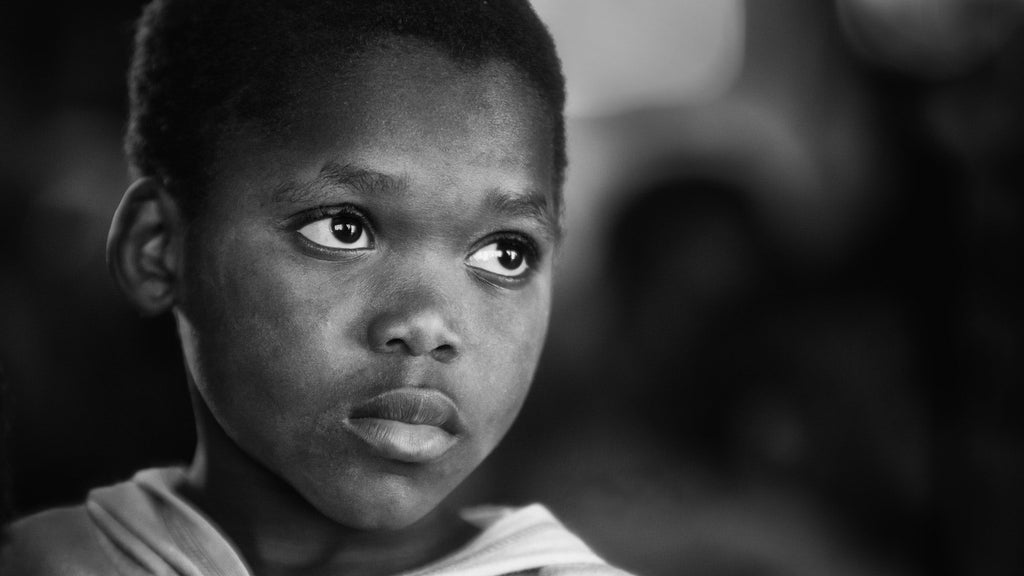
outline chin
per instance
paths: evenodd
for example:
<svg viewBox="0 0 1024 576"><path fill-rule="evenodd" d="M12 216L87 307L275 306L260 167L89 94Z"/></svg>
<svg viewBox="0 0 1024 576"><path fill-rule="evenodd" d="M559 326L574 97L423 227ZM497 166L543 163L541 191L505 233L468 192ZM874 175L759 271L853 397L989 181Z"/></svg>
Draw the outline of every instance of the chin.
<svg viewBox="0 0 1024 576"><path fill-rule="evenodd" d="M307 500L323 514L338 524L361 531L388 531L404 529L415 524L427 516L439 506L447 493L438 496L414 485L408 477L395 476L385 479L376 478L363 482L343 481L344 489L326 493L320 492L312 498L307 496Z"/></svg>

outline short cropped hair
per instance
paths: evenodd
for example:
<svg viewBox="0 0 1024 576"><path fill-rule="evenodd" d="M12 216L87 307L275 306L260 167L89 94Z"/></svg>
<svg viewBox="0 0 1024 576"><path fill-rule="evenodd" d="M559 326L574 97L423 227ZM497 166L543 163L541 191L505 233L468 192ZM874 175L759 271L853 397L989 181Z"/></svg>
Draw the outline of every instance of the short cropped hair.
<svg viewBox="0 0 1024 576"><path fill-rule="evenodd" d="M392 39L413 39L427 43L467 68L498 60L516 67L547 106L554 133L555 203L561 213L561 190L566 164L564 117L565 89L561 66L550 34L526 0L154 0L144 10L138 22L129 80L130 112L124 144L134 176L158 177L178 200L187 217L197 215L203 202L205 185L219 139L247 121L272 129L286 109L297 79L313 77L327 63L340 67L376 43Z"/></svg>

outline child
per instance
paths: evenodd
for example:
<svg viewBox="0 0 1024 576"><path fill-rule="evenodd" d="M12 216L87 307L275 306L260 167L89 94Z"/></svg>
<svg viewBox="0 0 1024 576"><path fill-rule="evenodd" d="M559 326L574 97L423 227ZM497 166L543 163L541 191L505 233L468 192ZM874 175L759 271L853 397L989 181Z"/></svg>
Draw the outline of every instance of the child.
<svg viewBox="0 0 1024 576"><path fill-rule="evenodd" d="M114 217L107 250L112 272L128 298L148 315L171 311L178 325L200 439L190 467L143 470L128 482L92 491L83 506L43 512L12 525L0 569L5 574L339 575L418 574L616 574L541 507L448 510L441 502L490 452L508 429L522 404L540 354L550 307L553 261L561 233L561 183L565 166L563 123L564 83L551 39L525 0L156 0L141 16L131 77L131 115L126 142L136 179Z"/></svg>

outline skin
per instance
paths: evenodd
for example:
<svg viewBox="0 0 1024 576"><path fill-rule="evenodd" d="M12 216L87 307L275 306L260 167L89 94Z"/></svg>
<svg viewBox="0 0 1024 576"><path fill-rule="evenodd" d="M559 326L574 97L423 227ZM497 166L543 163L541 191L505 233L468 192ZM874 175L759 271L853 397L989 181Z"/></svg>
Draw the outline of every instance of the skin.
<svg viewBox="0 0 1024 576"><path fill-rule="evenodd" d="M557 243L551 122L539 98L515 68L497 61L466 69L425 45L414 51L383 49L370 53L346 76L310 79L289 114L284 129L270 138L257 126L244 126L220 143L208 204L194 221L183 223L168 195L149 179L121 207L124 232L112 232L116 274L128 293L144 310L172 307L179 329L199 427L199 447L181 489L230 536L256 574L389 574L422 565L465 543L475 532L439 504L496 446L521 408L537 363L548 324L554 252ZM409 463L381 456L344 427L355 406L377 393L397 387L431 388L452 399L461 422L452 447L436 460ZM332 214L344 210L370 231L349 249L330 248ZM509 279L493 249L527 251L536 251L525 274Z"/></svg>

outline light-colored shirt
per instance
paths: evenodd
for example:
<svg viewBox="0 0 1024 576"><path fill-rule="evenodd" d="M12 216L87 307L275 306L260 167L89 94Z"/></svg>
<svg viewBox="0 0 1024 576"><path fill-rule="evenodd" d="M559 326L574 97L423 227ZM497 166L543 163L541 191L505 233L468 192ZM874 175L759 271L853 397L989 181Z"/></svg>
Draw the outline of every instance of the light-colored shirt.
<svg viewBox="0 0 1024 576"><path fill-rule="evenodd" d="M251 572L233 544L209 519L172 489L184 474L180 468L145 469L126 482L91 491L85 505L43 512L15 523L6 533L0 563L4 576L54 575L187 576L251 576ZM541 505L535 504L520 508L478 507L462 511L463 517L482 531L466 546L435 562L406 573L401 576L502 576L524 574L544 576L626 576L623 572L610 567Z"/></svg>

